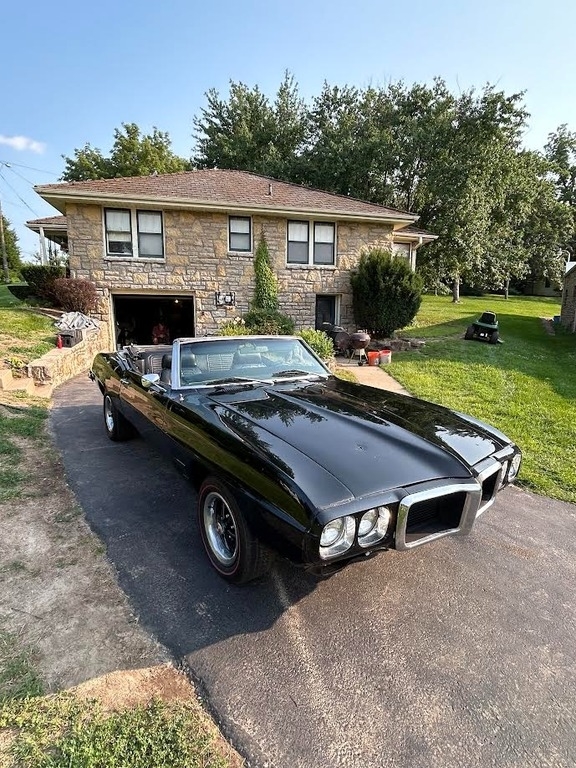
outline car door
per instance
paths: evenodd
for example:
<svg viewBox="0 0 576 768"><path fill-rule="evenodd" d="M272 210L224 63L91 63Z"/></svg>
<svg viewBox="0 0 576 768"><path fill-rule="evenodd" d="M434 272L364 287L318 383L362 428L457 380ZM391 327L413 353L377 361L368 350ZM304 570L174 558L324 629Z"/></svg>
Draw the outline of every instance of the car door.
<svg viewBox="0 0 576 768"><path fill-rule="evenodd" d="M137 429L141 436L150 441L162 450L166 450L168 443L166 433L166 415L169 399L168 392L158 392L150 388L145 388L142 383L142 374L138 371L125 371L120 381L120 397L123 411L128 419Z"/></svg>

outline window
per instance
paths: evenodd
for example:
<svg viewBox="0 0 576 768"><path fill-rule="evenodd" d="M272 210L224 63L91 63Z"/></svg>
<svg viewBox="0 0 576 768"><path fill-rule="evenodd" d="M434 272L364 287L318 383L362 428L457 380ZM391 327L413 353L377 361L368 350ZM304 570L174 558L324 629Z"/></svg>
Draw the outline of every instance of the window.
<svg viewBox="0 0 576 768"><path fill-rule="evenodd" d="M294 264L335 265L335 223L297 221L288 221L287 236L287 263ZM313 240L310 239L310 231L311 227L313 231Z"/></svg>
<svg viewBox="0 0 576 768"><path fill-rule="evenodd" d="M105 210L107 253L115 255L133 255L132 247L131 220L130 211L118 210Z"/></svg>
<svg viewBox="0 0 576 768"><path fill-rule="evenodd" d="M164 255L163 248L162 217L161 213L145 211L137 211L138 242L139 256L150 258L162 258Z"/></svg>
<svg viewBox="0 0 576 768"><path fill-rule="evenodd" d="M307 264L309 260L309 226L308 222L288 221L288 248L287 259L288 263L300 263Z"/></svg>
<svg viewBox="0 0 576 768"><path fill-rule="evenodd" d="M314 249L313 258L314 264L323 264L334 265L334 243L335 239L334 235L335 229L335 224L314 223Z"/></svg>
<svg viewBox="0 0 576 768"><path fill-rule="evenodd" d="M252 252L251 220L250 217L229 217L229 250L237 252Z"/></svg>
<svg viewBox="0 0 576 768"><path fill-rule="evenodd" d="M112 256L120 256L162 259L164 255L162 218L162 213L154 211L138 211L111 209L104 210L106 242L106 254ZM136 231L136 238L132 236Z"/></svg>

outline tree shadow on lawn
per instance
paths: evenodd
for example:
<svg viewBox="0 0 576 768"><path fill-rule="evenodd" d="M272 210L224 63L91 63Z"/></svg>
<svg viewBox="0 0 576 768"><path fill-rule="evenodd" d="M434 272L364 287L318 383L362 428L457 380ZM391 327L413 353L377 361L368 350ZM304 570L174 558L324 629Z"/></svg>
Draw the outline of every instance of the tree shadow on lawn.
<svg viewBox="0 0 576 768"><path fill-rule="evenodd" d="M554 336L546 333L540 318L498 313L499 331L503 343L494 345L487 342L475 340L466 341L463 336L466 327L479 318L477 314L451 322L428 327L435 332L426 337L427 345L420 352L397 353L396 360L409 359L418 356L433 360L464 362L503 371L515 371L523 375L543 381L561 396L565 398L576 398L576 378L572 375L576 362L576 334L570 334L559 328Z"/></svg>

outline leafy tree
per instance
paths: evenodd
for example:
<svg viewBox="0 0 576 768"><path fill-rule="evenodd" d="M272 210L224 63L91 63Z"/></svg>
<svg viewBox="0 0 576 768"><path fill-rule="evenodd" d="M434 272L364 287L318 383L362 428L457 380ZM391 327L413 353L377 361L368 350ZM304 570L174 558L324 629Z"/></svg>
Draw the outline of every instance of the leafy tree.
<svg viewBox="0 0 576 768"><path fill-rule="evenodd" d="M371 335L382 338L391 336L394 331L409 324L417 313L421 303L422 283L420 276L413 272L407 261L400 257L394 257L390 251L379 249L373 249L361 254L357 269L351 275L354 317L358 327L366 328Z"/></svg>
<svg viewBox="0 0 576 768"><path fill-rule="evenodd" d="M157 173L170 173L190 169L190 163L174 154L171 149L171 141L168 133L159 131L155 126L151 134L141 134L139 127L134 123L123 123L121 129L115 129L113 146L109 157L103 156L100 150L87 143L83 148L74 150L74 157L63 156L66 166L61 180L74 181L131 176L142 176Z"/></svg>
<svg viewBox="0 0 576 768"><path fill-rule="evenodd" d="M576 132L569 131L566 124L562 124L554 133L549 134L547 143L544 149L546 158L550 163L550 169L558 200L569 208L572 218L572 227L563 244L565 249L570 255L570 260L576 260Z"/></svg>
<svg viewBox="0 0 576 768"><path fill-rule="evenodd" d="M290 74L286 73L273 103L257 87L251 88L242 83L230 82L229 100L223 100L214 88L206 93L207 107L201 110L201 116L194 119L196 142L195 164L200 168L217 168L246 170L287 180L291 180L296 160L304 140L304 106L293 78Z"/></svg>
<svg viewBox="0 0 576 768"><path fill-rule="evenodd" d="M6 253L6 257L10 281L18 281L21 277L21 270L23 265L21 259L17 235L14 229L10 226L10 222L2 215L2 220L4 240L4 245ZM5 278L3 270L0 273L4 282ZM0 266L3 264L0 261ZM0 253L0 259L2 258Z"/></svg>
<svg viewBox="0 0 576 768"><path fill-rule="evenodd" d="M261 232L254 260L255 284L255 292L251 307L252 309L269 311L273 312L278 309L278 289L276 277L272 269L267 241L263 232Z"/></svg>

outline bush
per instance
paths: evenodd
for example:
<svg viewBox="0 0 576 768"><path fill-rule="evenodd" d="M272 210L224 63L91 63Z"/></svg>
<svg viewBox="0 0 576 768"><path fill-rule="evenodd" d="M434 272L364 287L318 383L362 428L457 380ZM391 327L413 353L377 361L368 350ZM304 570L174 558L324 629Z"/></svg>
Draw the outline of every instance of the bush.
<svg viewBox="0 0 576 768"><path fill-rule="evenodd" d="M19 284L11 284L7 286L10 293L14 296L19 300L23 302L27 301L33 294L32 290L29 285Z"/></svg>
<svg viewBox="0 0 576 768"><path fill-rule="evenodd" d="M95 285L90 281L85 279L65 278L59 278L54 281L53 288L54 294L58 305L65 311L76 311L87 314L96 309L97 303L97 294Z"/></svg>
<svg viewBox="0 0 576 768"><path fill-rule="evenodd" d="M263 232L262 232L256 252L254 260L255 284L255 295L251 306L253 310L265 310L269 312L275 312L278 310L277 281L271 266L268 246Z"/></svg>
<svg viewBox="0 0 576 768"><path fill-rule="evenodd" d="M28 265L23 267L21 271L23 280L26 282L31 290L31 295L37 296L38 298L47 300L51 302L55 300L53 289L55 280L65 277L65 266L43 265Z"/></svg>
<svg viewBox="0 0 576 768"><path fill-rule="evenodd" d="M350 276L353 298L353 308L355 320L359 328L365 328L372 336L381 338L391 336L395 330L408 326L417 313L421 302L422 280L411 268L407 261L400 257L394 257L390 251L374 249L361 254L357 269Z"/></svg>
<svg viewBox="0 0 576 768"><path fill-rule="evenodd" d="M224 322L219 329L219 335L226 336L237 336L248 335L250 334L250 330L246 328L244 320L238 317Z"/></svg>
<svg viewBox="0 0 576 768"><path fill-rule="evenodd" d="M311 329L305 329L296 334L299 336L311 347L322 360L330 360L334 355L334 348L333 343L329 336L323 331Z"/></svg>
<svg viewBox="0 0 576 768"><path fill-rule="evenodd" d="M291 318L277 311L273 311L264 309L259 309L253 308L243 318L246 327L251 334L259 334L292 335L294 332L294 323Z"/></svg>

